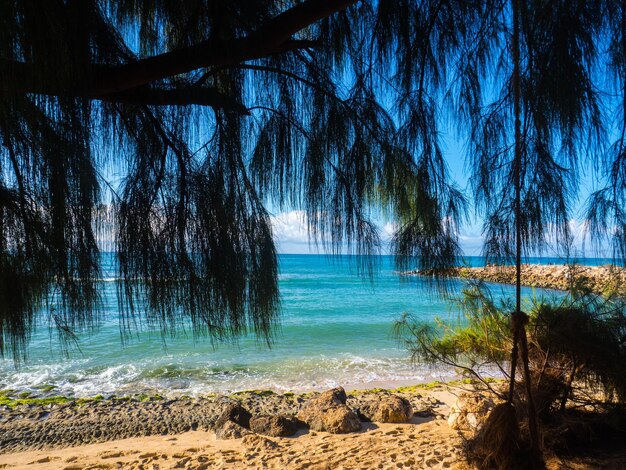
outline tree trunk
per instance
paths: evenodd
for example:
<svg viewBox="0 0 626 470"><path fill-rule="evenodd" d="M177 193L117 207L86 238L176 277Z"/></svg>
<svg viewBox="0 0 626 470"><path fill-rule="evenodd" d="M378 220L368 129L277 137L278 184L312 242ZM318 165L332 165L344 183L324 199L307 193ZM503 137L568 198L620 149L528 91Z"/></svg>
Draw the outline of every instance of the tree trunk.
<svg viewBox="0 0 626 470"><path fill-rule="evenodd" d="M517 358L518 342L521 347L521 357L526 388L529 422L529 428L531 440L531 452L537 456L541 456L541 446L536 412L532 390L532 380L529 369L529 359L525 326L527 322L527 317L521 310L521 264L522 244L521 199L522 175L522 146L521 123L521 92L520 83L521 77L520 38L520 5L519 0L512 0L513 31L512 46L513 74L512 78L514 105L514 136L515 140L514 153L515 215L516 247L516 306L512 323L514 328L514 341L512 353L512 360ZM518 361L512 363L511 386L514 387L514 371ZM510 391L510 399L512 399L512 391Z"/></svg>

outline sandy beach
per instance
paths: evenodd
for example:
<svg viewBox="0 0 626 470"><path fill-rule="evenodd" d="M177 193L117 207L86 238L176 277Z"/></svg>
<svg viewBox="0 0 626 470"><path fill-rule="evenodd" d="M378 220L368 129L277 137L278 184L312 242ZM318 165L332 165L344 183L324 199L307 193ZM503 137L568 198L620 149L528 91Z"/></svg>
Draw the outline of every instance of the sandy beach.
<svg viewBox="0 0 626 470"><path fill-rule="evenodd" d="M414 422L401 425L383 424L369 424L361 431L347 436L320 432L306 432L291 438L268 438L257 435L251 435L236 440L218 440L213 432L193 431L173 436L155 436L127 439L61 449L49 449L0 455L0 465L4 468L60 469L125 468L163 469L178 468L210 469L281 468L341 469L358 468L386 469L399 468L454 468L460 443L457 433L451 430L443 420L433 420L420 424L417 418Z"/></svg>
<svg viewBox="0 0 626 470"><path fill-rule="evenodd" d="M448 427L446 418L456 395L452 389L439 388L435 390L411 390L398 393L410 401L415 414L408 423L364 423L359 431L346 434L337 434L301 429L292 437L269 437L250 432L238 439L219 439L213 429L220 407L234 399L253 413L291 413L314 394L298 395L261 394L252 392L231 397L218 397L181 400L127 401L114 402L106 401L60 405L21 405L10 410L6 406L0 413L0 468L66 469L107 468L167 469L172 468L210 469L215 468L302 468L325 469L372 468L454 468L458 463L463 434ZM383 392L354 391L348 394L348 406L355 406ZM185 430L188 425L196 430Z"/></svg>
<svg viewBox="0 0 626 470"><path fill-rule="evenodd" d="M458 410L459 398L472 387L463 381L414 385L405 381L371 381L361 387L348 386L343 406L359 424L357 428L338 432L316 429L301 419L303 409L326 393L321 387L312 392L286 392L261 390L224 394L202 394L187 396L175 390L170 394L156 395L154 391L126 396L105 395L80 399L55 396L55 387L41 388L38 392L0 391L0 469L165 469L176 468L199 469L432 469L449 468L463 470L473 468L464 461L464 445L475 430L451 425L450 416ZM524 266L524 284L562 290L573 275L581 276L590 290L601 291L623 272L604 267L584 267L573 273L564 266ZM626 451L610 447L595 455L561 456L548 455L548 469L566 469L626 468ZM283 435L261 432L248 421L242 426L232 415L224 421L224 414L242 408L251 417L279 417L294 426L293 432ZM380 403L391 398L410 404L411 415L406 421L388 422L369 418L364 411L373 403ZM492 282L509 283L511 273L505 269L487 267L458 272L458 276L477 278ZM340 425L349 423L342 414Z"/></svg>
<svg viewBox="0 0 626 470"><path fill-rule="evenodd" d="M184 399L108 400L42 406L37 404L0 407L0 469L58 469L71 470L94 469L312 469L320 470L363 469L474 469L464 461L463 447L472 433L465 429L452 429L448 417L468 388L463 383L405 387L390 393L410 402L415 415L406 423L362 422L360 430L340 434L301 428L290 437L273 437L245 430L241 436L227 438L215 427L220 412L234 404L244 406L254 416L260 414L292 414L321 394L279 394L255 391L226 396ZM547 455L547 470L563 469L580 470L626 468L626 449L621 448L601 448L592 455L564 456ZM348 391L346 405L351 408L362 407L367 403L391 396L389 391L377 389Z"/></svg>

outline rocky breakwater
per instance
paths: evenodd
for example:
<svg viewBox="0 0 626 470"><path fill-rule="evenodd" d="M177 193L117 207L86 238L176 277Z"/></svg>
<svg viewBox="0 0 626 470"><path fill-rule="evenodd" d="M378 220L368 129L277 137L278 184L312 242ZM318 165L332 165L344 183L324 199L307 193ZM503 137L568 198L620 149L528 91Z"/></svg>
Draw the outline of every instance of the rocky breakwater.
<svg viewBox="0 0 626 470"><path fill-rule="evenodd" d="M550 265L524 264L521 268L521 283L525 286L561 290L568 290L574 288L600 294L609 294L626 295L626 269L613 265L594 266L572 265ZM453 269L447 274L454 277L506 284L515 284L515 266L509 266L491 265L483 267L461 267ZM427 271L411 271L405 274L429 276L433 274Z"/></svg>

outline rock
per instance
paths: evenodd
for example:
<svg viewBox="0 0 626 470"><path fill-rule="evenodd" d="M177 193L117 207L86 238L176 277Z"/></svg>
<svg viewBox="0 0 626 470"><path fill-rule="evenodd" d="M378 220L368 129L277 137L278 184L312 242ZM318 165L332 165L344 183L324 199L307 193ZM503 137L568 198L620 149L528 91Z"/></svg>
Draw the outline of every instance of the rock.
<svg viewBox="0 0 626 470"><path fill-rule="evenodd" d="M339 387L322 393L318 396L307 401L298 414L298 419L303 420L312 430L319 431L324 431L334 433L345 433L357 431L361 428L361 423L356 413L346 405L347 396L343 388Z"/></svg>
<svg viewBox="0 0 626 470"><path fill-rule="evenodd" d="M250 429L250 423L251 413L237 402L231 402L226 404L223 411L216 421L215 428L218 429L222 428L226 422L231 421L247 429Z"/></svg>
<svg viewBox="0 0 626 470"><path fill-rule="evenodd" d="M216 437L219 439L238 439L250 434L250 431L243 427L233 421L227 421L222 425L216 429Z"/></svg>
<svg viewBox="0 0 626 470"><path fill-rule="evenodd" d="M214 428L218 439L238 439L249 433L250 420L251 416L250 412L247 410L237 402L230 402L225 404L224 409L215 422Z"/></svg>
<svg viewBox="0 0 626 470"><path fill-rule="evenodd" d="M294 435L298 429L297 423L294 420L284 416L278 415L260 415L250 418L250 428L253 432L274 437L285 437Z"/></svg>
<svg viewBox="0 0 626 470"><path fill-rule="evenodd" d="M457 398L456 402L451 408L448 419L448 423L451 428L457 430L477 431L481 428L490 412L496 406L492 399L483 397L478 394L464 393Z"/></svg>
<svg viewBox="0 0 626 470"><path fill-rule="evenodd" d="M381 394L375 398L364 403L359 410L361 416L364 420L369 421L385 423L404 423L410 421L414 414L413 409L409 401L395 394Z"/></svg>

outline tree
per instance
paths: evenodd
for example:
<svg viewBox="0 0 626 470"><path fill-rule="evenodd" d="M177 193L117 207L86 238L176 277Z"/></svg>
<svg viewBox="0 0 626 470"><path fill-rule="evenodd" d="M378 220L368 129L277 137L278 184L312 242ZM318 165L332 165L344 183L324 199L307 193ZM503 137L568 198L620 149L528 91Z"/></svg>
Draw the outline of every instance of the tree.
<svg viewBox="0 0 626 470"><path fill-rule="evenodd" d="M0 1L0 115L2 179L0 197L0 352L22 355L37 312L47 305L61 332L91 326L98 321L99 223L111 213L103 204L112 201L124 328L139 310L165 332L188 320L196 333L229 339L251 328L269 339L279 312L275 253L266 206L304 208L313 237L337 253L345 243L352 254L374 254L379 242L370 211L382 205L401 223L394 243L400 267L414 263L443 275L459 254L457 232L465 210L463 194L447 181L440 135L447 118L468 141L475 211L483 218L487 260L520 262L521 255L543 250L551 239L566 249L571 239L568 224L583 165L596 166L609 185L591 198L587 217L596 240L610 238L618 255L626 253L624 133L626 108L626 4L622 1L413 0L364 2L354 0L273 2L206 0L175 2L167 0L60 0L48 2ZM607 110L620 102L617 119L607 118ZM600 76L608 78L609 96L597 83ZM125 175L120 186L110 180L115 171ZM517 328L524 356L524 330ZM515 312L520 313L519 289Z"/></svg>
<svg viewBox="0 0 626 470"><path fill-rule="evenodd" d="M519 366L525 378L532 449L537 456L540 452L541 442L535 417L525 329L527 318L521 309L519 272L522 254L540 253L553 241L561 253L567 253L572 239L568 223L580 184L580 171L602 166L610 185L591 196L587 216L593 239L613 242L615 255L624 257L623 201L623 153L625 58L624 2L510 1L479 3L470 2L405 2L405 28L399 28L401 38L418 37L424 32L414 19L427 17L426 12L433 12L427 37L454 31L458 34L452 46L436 48L431 55L437 64L444 64L446 74L428 76L428 66L421 62L416 75L429 77L428 86L446 92L438 99L446 98L455 123L468 140L475 208L484 218L485 255L488 262L513 263L517 266L516 300L511 317L514 331L512 344L509 405L516 385L516 372ZM622 108L615 121L607 120L604 115L618 101ZM617 90L617 96L607 94L600 84L600 77L607 77L609 89ZM445 12L453 4L458 15L446 22ZM405 246L419 246L419 237L404 242ZM611 135L617 130L618 143L609 146ZM514 419L508 406L507 417ZM473 23L464 22L470 16Z"/></svg>
<svg viewBox="0 0 626 470"><path fill-rule="evenodd" d="M581 453L590 448L596 448L599 442L616 437L616 444L620 441L624 423L623 414L626 397L624 334L626 330L626 313L624 299L609 287L601 294L595 294L585 286L584 277L579 277L572 269L571 284L565 295L543 294L524 301L528 319L527 361L532 381L524 377L525 384L532 383L532 391L538 422L542 423L540 436L551 453ZM519 333L511 330L511 312L515 307L515 298L505 298L498 300L482 282L470 281L463 288L456 305L464 322L438 321L437 326L421 323L407 314L396 325L396 333L407 345L416 361L461 369L477 390L499 398L500 402L468 442L465 456L481 468L523 469L544 466L529 452L528 435L508 417L511 410L519 421L529 423L526 409L526 387L515 387L512 401L510 388L488 379L496 367L507 380L511 377L510 352Z"/></svg>
<svg viewBox="0 0 626 470"><path fill-rule="evenodd" d="M40 2L3 0L0 4L0 115L2 180L0 190L0 352L18 360L25 355L28 338L42 308L63 336L99 323L100 237L112 241L119 268L119 293L123 330L130 328L137 313L145 313L149 321L166 333L182 322L190 322L194 332L219 339L235 337L251 328L269 340L279 312L276 257L266 202L276 207L304 208L313 237L337 253L346 243L351 253L369 255L380 243L368 209L381 203L412 222L413 230L428 230L416 252L428 252L422 263L440 267L458 252L452 225L461 195L446 182L442 155L437 143L432 112L415 114L409 94L412 71L406 72L405 124L379 103L395 95L394 86L379 68L383 59L389 59L397 41L389 35L385 22L400 20L399 12L384 2L376 7L353 0L286 2L198 0L185 2L92 0ZM418 212L409 197L420 202Z"/></svg>

